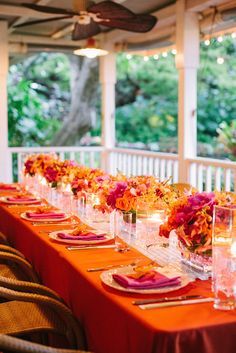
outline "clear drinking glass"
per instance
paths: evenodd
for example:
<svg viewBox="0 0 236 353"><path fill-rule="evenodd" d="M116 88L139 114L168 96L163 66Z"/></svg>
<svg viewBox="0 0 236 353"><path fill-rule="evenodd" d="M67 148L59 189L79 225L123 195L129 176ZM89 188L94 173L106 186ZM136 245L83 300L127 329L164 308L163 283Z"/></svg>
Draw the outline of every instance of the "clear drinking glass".
<svg viewBox="0 0 236 353"><path fill-rule="evenodd" d="M137 239L142 243L148 248L152 246L159 246L166 247L168 244L168 239L159 236L159 231L160 225L164 223L166 220L167 215L165 210L161 208L154 202L152 202L142 197L137 200L136 230Z"/></svg>
<svg viewBox="0 0 236 353"><path fill-rule="evenodd" d="M123 217L123 212L118 210L114 210L110 215L110 233L114 236L115 250L115 251L120 252L125 252L129 250L129 246L128 245L122 238Z"/></svg>
<svg viewBox="0 0 236 353"><path fill-rule="evenodd" d="M213 218L212 249L213 262L212 267L212 289L214 293L214 308L221 310L231 310L235 308L236 298L236 251L236 247L234 246L236 239L236 209L227 207L214 206Z"/></svg>

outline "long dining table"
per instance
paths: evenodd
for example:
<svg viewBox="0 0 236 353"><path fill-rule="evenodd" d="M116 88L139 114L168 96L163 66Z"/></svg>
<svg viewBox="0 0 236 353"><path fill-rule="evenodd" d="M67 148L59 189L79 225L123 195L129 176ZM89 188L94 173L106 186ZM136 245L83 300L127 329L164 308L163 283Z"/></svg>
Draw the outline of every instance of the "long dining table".
<svg viewBox="0 0 236 353"><path fill-rule="evenodd" d="M32 264L39 275L43 283L59 293L82 324L84 328L89 350L98 353L223 353L236 353L236 311L219 311L214 309L212 303L206 303L143 310L132 304L133 300L152 297L159 298L164 294L149 295L145 294L129 293L112 288L103 283L100 278L101 272L88 272L87 268L115 264L119 265L131 262L138 257L144 257L137 249L131 248L129 252L123 253L115 252L113 248L81 250L77 251L69 251L64 244L50 239L47 233L68 227L50 224L34 225L30 222L21 218L21 213L32 208L24 205L11 207L7 204L0 202L0 229L8 238L11 244L23 253ZM210 279L203 281L198 279L178 290L165 294L165 296L195 295L212 296ZM0 196L5 196L7 192L1 192Z"/></svg>

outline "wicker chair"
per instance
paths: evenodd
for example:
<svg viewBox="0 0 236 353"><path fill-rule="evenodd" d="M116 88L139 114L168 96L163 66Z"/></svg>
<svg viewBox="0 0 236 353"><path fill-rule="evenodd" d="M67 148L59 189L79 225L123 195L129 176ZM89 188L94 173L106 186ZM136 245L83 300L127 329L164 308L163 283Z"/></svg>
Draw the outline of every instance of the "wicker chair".
<svg viewBox="0 0 236 353"><path fill-rule="evenodd" d="M62 298L55 292L49 288L43 285L36 283L24 281L20 281L15 279L9 278L4 277L0 275L0 286L17 291L21 292L30 293L47 296L52 298L61 302L64 302Z"/></svg>
<svg viewBox="0 0 236 353"><path fill-rule="evenodd" d="M9 245L7 239L7 238L1 231L0 233L0 244Z"/></svg>
<svg viewBox="0 0 236 353"><path fill-rule="evenodd" d="M39 281L38 277L30 263L28 261L21 257L12 253L0 250L0 275L5 277L22 280L25 280L38 283Z"/></svg>
<svg viewBox="0 0 236 353"><path fill-rule="evenodd" d="M0 244L0 251L12 253L25 259L24 255L19 251L11 246L4 244Z"/></svg>
<svg viewBox="0 0 236 353"><path fill-rule="evenodd" d="M8 301L0 303L0 334L3 334L15 336L32 335L33 333L42 334L44 339L45 333L58 335L66 339L67 345L66 347L80 349L85 349L85 345L83 332L81 326L72 314L68 307L67 307L62 303L52 298L42 295L20 292L8 289L9 288L0 287L0 297Z"/></svg>
<svg viewBox="0 0 236 353"><path fill-rule="evenodd" d="M6 335L4 335L0 334L0 351L2 351L5 353L85 353L85 351L78 350L74 350L54 348L39 344L27 341L17 338Z"/></svg>

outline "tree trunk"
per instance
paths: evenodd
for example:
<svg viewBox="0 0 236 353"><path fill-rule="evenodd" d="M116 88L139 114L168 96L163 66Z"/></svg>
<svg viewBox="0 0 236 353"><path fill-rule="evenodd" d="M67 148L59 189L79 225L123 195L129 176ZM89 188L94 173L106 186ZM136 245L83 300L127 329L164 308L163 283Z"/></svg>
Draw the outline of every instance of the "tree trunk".
<svg viewBox="0 0 236 353"><path fill-rule="evenodd" d="M94 115L96 114L95 108L98 89L98 65L97 60L78 57L78 56L72 55L68 56L71 66L71 107L69 115L65 117L61 129L56 134L52 142L52 145L62 146L71 145L78 145L82 136L91 129Z"/></svg>

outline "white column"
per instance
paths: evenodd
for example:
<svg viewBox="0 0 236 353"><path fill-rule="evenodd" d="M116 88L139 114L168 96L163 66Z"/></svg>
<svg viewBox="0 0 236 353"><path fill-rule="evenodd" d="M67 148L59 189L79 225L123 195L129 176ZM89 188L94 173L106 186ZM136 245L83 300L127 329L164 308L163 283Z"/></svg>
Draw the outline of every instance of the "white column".
<svg viewBox="0 0 236 353"><path fill-rule="evenodd" d="M11 157L10 152L8 146L8 113L7 90L8 63L8 26L6 21L0 21L0 34L1 32L0 39L0 95L1 99L0 110L0 182L12 182L12 168Z"/></svg>
<svg viewBox="0 0 236 353"><path fill-rule="evenodd" d="M192 158L196 157L197 147L197 69L199 65L199 27L198 14L191 12L185 10L185 0L178 0L176 6L177 13L176 22L176 47L177 51L176 60L176 66L179 71L178 105L178 143L179 165L179 182L191 182L189 179L189 165L186 160L186 158Z"/></svg>
<svg viewBox="0 0 236 353"><path fill-rule="evenodd" d="M102 168L109 172L109 156L108 149L115 147L115 95L116 73L116 55L112 53L107 55L100 58L100 69L101 95L102 105L101 109L102 111L102 144L105 150L102 156Z"/></svg>

